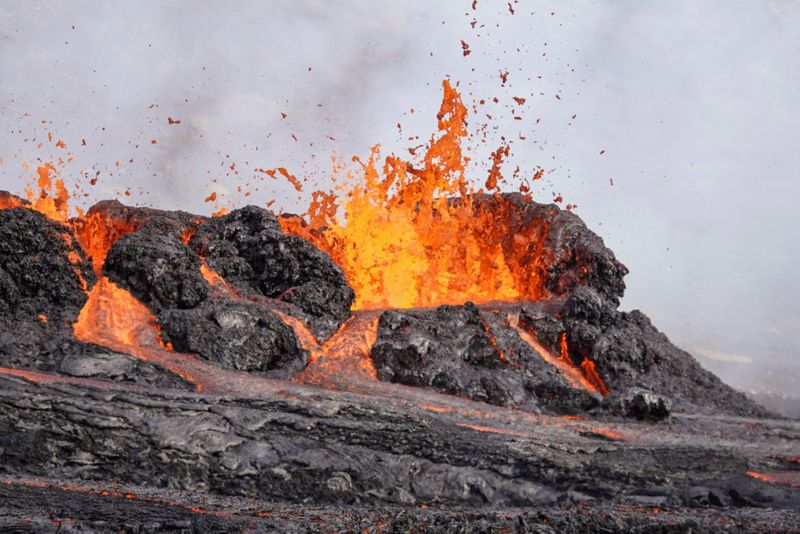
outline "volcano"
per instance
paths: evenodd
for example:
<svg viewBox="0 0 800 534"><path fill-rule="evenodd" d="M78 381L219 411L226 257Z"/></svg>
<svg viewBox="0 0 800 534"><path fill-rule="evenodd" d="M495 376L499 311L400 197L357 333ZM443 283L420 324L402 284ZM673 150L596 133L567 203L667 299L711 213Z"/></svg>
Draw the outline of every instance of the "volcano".
<svg viewBox="0 0 800 534"><path fill-rule="evenodd" d="M554 204L536 203L528 192L500 192L502 149L483 188L470 186L460 143L466 132L466 111L457 93L446 81L438 128L419 163L388 156L381 166L377 148L363 165L364 180L341 194L317 192L309 211L300 217L250 205L211 217L102 202L72 217L63 183L52 180L53 166L39 168L38 191L23 198L0 191L0 524L20 528L77 531L408 531L639 531L659 526L678 530L790 530L800 524L800 423L778 418L722 382L660 333L643 313L619 311L627 269L577 215ZM284 169L271 173L301 184Z"/></svg>

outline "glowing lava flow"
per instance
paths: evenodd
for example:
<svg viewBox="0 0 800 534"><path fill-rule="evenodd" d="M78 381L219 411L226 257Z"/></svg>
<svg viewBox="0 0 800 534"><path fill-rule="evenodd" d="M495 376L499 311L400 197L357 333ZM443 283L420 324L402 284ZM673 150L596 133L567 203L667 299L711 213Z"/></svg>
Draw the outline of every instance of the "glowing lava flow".
<svg viewBox="0 0 800 534"><path fill-rule="evenodd" d="M792 471L775 472L767 473L748 471L747 476L773 484L786 485L792 487L800 487L800 472Z"/></svg>
<svg viewBox="0 0 800 534"><path fill-rule="evenodd" d="M362 180L347 176L348 187L341 202L334 193L315 192L305 220L295 217L281 218L284 230L310 240L330 255L343 270L356 293L355 309L404 308L463 303L469 300L476 303L519 299L536 300L545 296L535 251L545 229L530 229L529 233L511 230L515 220L504 197L496 194L491 208L465 178L465 165L469 160L462 152L461 141L467 134L467 111L458 93L446 79L443 83L444 95L438 118L439 138L432 138L418 166L394 156L387 157L381 166L378 147L374 148L366 164L354 158L361 166ZM498 192L499 168L504 151L497 151L492 170L492 179L487 181L486 188ZM344 220L336 217L339 210L344 211Z"/></svg>
<svg viewBox="0 0 800 534"><path fill-rule="evenodd" d="M73 327L74 337L79 340L104 346L120 352L128 353L138 358L149 361L166 368L197 386L199 392L204 388L202 379L178 364L177 360L191 357L173 352L169 346L163 345L155 318L145 306L125 290L119 287L105 277L101 277L88 294L88 299Z"/></svg>
<svg viewBox="0 0 800 534"><path fill-rule="evenodd" d="M546 361L558 369L571 386L604 396L608 394L608 390L598 375L596 378L590 379L583 375L580 370L572 362L565 350L566 346L565 337L561 340L562 354L558 357L555 356L548 350L533 336L519 326L519 317L515 314L508 314L508 322L510 327L516 330L521 339L529 345ZM594 384L595 379L600 382Z"/></svg>
<svg viewBox="0 0 800 534"><path fill-rule="evenodd" d="M293 329L302 347L310 353L308 365L303 371L293 378L294 382L316 384L336 382L338 377L347 381L358 380L377 381L377 373L369 353L377 337L378 314L373 312L358 312L341 326L328 341L320 345L314 336L299 319L276 311L283 321Z"/></svg>
<svg viewBox="0 0 800 534"><path fill-rule="evenodd" d="M129 500L139 500L145 502L180 507L192 512L200 514L209 514L221 517L230 517L231 513L210 510L197 506L166 499L147 494L137 493L125 489L114 482L112 486L105 488L75 484L66 484L37 479L18 479L0 479L0 483L10 486L18 485L33 488L48 489L86 494L109 498L121 498Z"/></svg>
<svg viewBox="0 0 800 534"><path fill-rule="evenodd" d="M25 205L24 201L16 197L9 195L0 194L0 210L11 209Z"/></svg>

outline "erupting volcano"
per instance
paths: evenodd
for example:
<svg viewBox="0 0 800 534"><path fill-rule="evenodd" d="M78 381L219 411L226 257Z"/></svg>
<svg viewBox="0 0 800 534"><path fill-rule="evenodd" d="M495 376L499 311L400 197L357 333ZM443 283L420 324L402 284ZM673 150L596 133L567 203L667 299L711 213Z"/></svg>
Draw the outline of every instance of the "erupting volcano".
<svg viewBox="0 0 800 534"><path fill-rule="evenodd" d="M203 515L206 528L231 528L249 520L264 528L358 527L361 513L380 527L401 507L417 520L447 531L471 513L484 528L570 521L569 505L583 502L576 528L605 528L630 513L644 526L649 514L665 514L678 526L682 517L706 526L716 521L693 508L737 506L736 521L790 523L797 518L796 464L776 459L796 456L800 426L780 421L755 429L741 421L770 414L711 374L654 328L643 313L618 311L627 269L574 212L534 201L526 183L542 176L538 169L511 194L501 172L508 146L497 149L487 178L469 179L462 143L468 134L467 111L455 86L445 79L437 132L416 159L384 158L376 146L357 174L340 177L338 190L315 192L307 214L292 216L249 205L210 217L102 202L71 217L66 189L53 164L43 164L24 198L0 192L0 448L6 480L0 494L37 513L36 495L72 495L87 507L104 510L128 498L124 514L145 506L160 517ZM311 502L315 513L298 517L293 506ZM278 173L300 190L301 184L285 169ZM193 491L207 492L202 507ZM94 487L117 480L110 491Z"/></svg>

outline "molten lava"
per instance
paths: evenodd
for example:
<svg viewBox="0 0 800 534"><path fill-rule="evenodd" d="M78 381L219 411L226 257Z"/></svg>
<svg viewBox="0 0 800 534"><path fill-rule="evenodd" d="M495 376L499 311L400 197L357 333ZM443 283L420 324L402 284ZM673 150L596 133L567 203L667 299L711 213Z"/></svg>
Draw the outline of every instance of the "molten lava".
<svg viewBox="0 0 800 534"><path fill-rule="evenodd" d="M773 484L784 485L792 487L800 487L800 472L792 471L783 471L766 473L760 472L749 471L745 473L747 476Z"/></svg>
<svg viewBox="0 0 800 534"><path fill-rule="evenodd" d="M565 335L559 337L561 352L560 356L555 356L532 335L520 326L517 314L509 314L507 318L509 326L516 330L521 339L525 342L546 361L558 369L571 386L604 396L608 395L608 390L604 383L594 370L594 364L590 362L591 374L586 374L588 366L576 367L568 354Z"/></svg>
<svg viewBox="0 0 800 534"><path fill-rule="evenodd" d="M85 253L91 258L96 275L100 276L108 252L111 247L120 237L138 230L136 225L127 221L114 219L111 215L102 210L92 211L84 216L73 219L72 227Z"/></svg>
<svg viewBox="0 0 800 534"><path fill-rule="evenodd" d="M33 209L42 213L52 219L62 223L67 222L69 216L68 201L69 196L62 179L52 179L56 172L55 168L51 163L47 163L37 168L38 179L37 181L38 191L34 191L33 187L26 188L26 194L30 202Z"/></svg>
<svg viewBox="0 0 800 534"><path fill-rule="evenodd" d="M377 337L378 316L369 312L358 312L340 327L328 341L321 345L300 319L276 311L286 324L292 328L302 347L310 353L309 361L307 367L293 379L297 382L319 384L336 382L338 378L349 381L354 379L372 381L377 380L377 374L370 355L370 351Z"/></svg>
<svg viewBox="0 0 800 534"><path fill-rule="evenodd" d="M25 202L21 199L10 195L0 194L0 210L11 209L25 205Z"/></svg>
<svg viewBox="0 0 800 534"><path fill-rule="evenodd" d="M491 210L481 200L483 191L474 189L465 176L465 165L469 160L462 152L462 140L467 134L467 111L457 91L445 79L443 100L438 116L439 138L432 138L418 166L394 156L387 157L381 166L379 148L375 146L366 164L354 158L361 168L361 180L351 180L342 200L332 193L315 192L304 222L296 217L282 218L285 231L307 238L329 254L344 271L356 294L355 309L402 308L462 303L469 300L478 303L501 300L538 299L545 295L535 260L529 257L529 247L542 239L542 229L516 235L511 229L512 219L504 198L497 193ZM496 191L499 187L501 162L509 150L502 148L494 153L487 189ZM344 212L343 219L336 217L340 210ZM513 246L503 246L504 242L513 242Z"/></svg>
<svg viewBox="0 0 800 534"><path fill-rule="evenodd" d="M171 363L162 357L163 352L173 350L170 346L162 344L160 329L154 317L148 309L127 291L119 287L105 277L101 277L88 294L88 299L73 326L73 332L76 339L86 342L98 344L164 366L172 372L197 385L198 390L202 390L202 383L198 378L184 370L182 366Z"/></svg>

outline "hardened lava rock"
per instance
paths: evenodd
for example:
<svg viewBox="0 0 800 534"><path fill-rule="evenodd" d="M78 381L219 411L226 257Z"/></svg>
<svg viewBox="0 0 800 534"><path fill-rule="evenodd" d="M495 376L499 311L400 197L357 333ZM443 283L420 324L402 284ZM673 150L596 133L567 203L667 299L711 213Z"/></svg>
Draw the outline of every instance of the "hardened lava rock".
<svg viewBox="0 0 800 534"><path fill-rule="evenodd" d="M230 369L252 372L268 372L274 376L285 377L304 368L308 357L307 352L301 349L295 333L263 302L251 302L214 291L201 273L201 260L191 249L176 238L175 234L181 227L179 222L157 213L157 222L140 221L144 224L140 230L125 235L116 241L107 254L103 272L111 281L128 290L152 311L161 327L162 341L170 343L176 351L195 354L205 360ZM171 228L172 232L162 233L158 231Z"/></svg>
<svg viewBox="0 0 800 534"><path fill-rule="evenodd" d="M54 325L50 328L62 329L65 323L71 324L76 318L87 297L81 278L89 285L95 280L92 270L66 226L47 219L44 215L26 208L0 210L0 312L6 317L22 320L35 319L44 314Z"/></svg>
<svg viewBox="0 0 800 534"><path fill-rule="evenodd" d="M632 388L642 388L670 399L676 409L692 412L717 413L745 416L767 416L769 412L739 392L723 383L719 378L703 368L691 355L672 344L666 336L655 328L645 314L637 310L628 313L618 311L615 304L590 287L580 287L573 291L560 312L572 357L579 360L588 357L594 362L598 373L602 376L611 391L623 392Z"/></svg>
<svg viewBox="0 0 800 534"><path fill-rule="evenodd" d="M180 378L152 364L93 344L80 342L72 337L72 327L87 299L87 291L96 280L93 270L68 227L49 219L40 213L26 208L0 209L0 366L59 373L78 378L102 378L114 381L156 385L169 388L188 388L189 384Z"/></svg>
<svg viewBox="0 0 800 534"><path fill-rule="evenodd" d="M614 392L604 400L604 404L610 412L626 417L634 418L640 420L660 421L669 418L672 402L667 398L663 396L641 388L632 388L621 393Z"/></svg>
<svg viewBox="0 0 800 534"><path fill-rule="evenodd" d="M350 315L350 307L354 299L354 292L348 285L342 271L329 256L304 239L283 233L276 217L272 212L253 206L248 206L223 216L210 219L199 227L189 242L190 247L207 260L208 265L243 295L260 295L290 304L297 310L297 315L305 319L311 331L321 341L327 340Z"/></svg>
<svg viewBox="0 0 800 534"><path fill-rule="evenodd" d="M308 353L300 347L294 332L275 314L260 304L224 298L207 299L198 307L187 310L166 310L158 316L164 341L171 342L176 351L198 354L201 358L221 366L241 371L268 373L272 376L284 378L303 369L308 361Z"/></svg>
<svg viewBox="0 0 800 534"><path fill-rule="evenodd" d="M143 230L122 236L109 250L103 269L104 273L114 282L130 291L136 298L146 305L155 313L170 309L184 309L196 307L208 297L211 287L200 272L200 259L185 245L173 236L158 234L152 231Z"/></svg>
<svg viewBox="0 0 800 534"><path fill-rule="evenodd" d="M444 306L434 309L385 311L380 317L376 342L373 346L371 356L381 380L415 386L421 386L497 405L524 407L534 411L542 408L559 413L580 413L598 405L598 397L590 393L570 386L559 371L548 363L509 326L506 313L481 312L474 304L468 303L462 306Z"/></svg>

